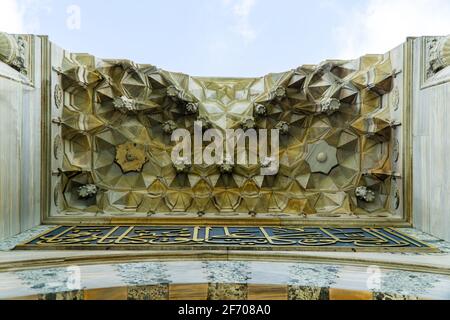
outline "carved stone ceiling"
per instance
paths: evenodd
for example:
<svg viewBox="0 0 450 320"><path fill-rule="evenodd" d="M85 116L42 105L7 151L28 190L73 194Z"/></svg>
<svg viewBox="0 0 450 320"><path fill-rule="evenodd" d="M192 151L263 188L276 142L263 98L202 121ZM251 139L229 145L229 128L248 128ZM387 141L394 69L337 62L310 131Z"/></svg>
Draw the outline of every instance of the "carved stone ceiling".
<svg viewBox="0 0 450 320"><path fill-rule="evenodd" d="M400 201L396 186L398 175L393 168L400 157L394 146L393 132L401 124L390 119L391 107L383 97L392 91L395 73L388 55L371 55L350 61L328 61L316 66L306 65L291 71L248 79L201 78L161 70L151 65L140 65L124 60L101 60L87 54L66 54L59 73L62 98L59 123L63 152L59 159L61 175L55 194L59 214L131 215L176 214L234 216L262 215L298 217L319 216L345 218L366 215L391 214ZM193 132L194 121L201 121L206 128L231 129L280 129L280 170L276 176L261 176L262 158L259 165L188 165L171 161L172 142L171 133L180 128Z"/></svg>

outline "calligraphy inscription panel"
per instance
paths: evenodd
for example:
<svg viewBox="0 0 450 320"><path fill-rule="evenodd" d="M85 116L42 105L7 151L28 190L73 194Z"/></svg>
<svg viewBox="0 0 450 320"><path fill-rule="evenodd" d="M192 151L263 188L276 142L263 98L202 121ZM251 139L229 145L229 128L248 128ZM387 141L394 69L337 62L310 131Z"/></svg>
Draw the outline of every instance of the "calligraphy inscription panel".
<svg viewBox="0 0 450 320"><path fill-rule="evenodd" d="M17 248L19 249L127 249L140 249L144 250L155 249L189 249L194 250L211 249L248 250L295 250L368 251L418 251L423 250L434 251L433 248L392 228L330 228L308 227L304 228L262 227L252 227L238 226L234 227L174 226L98 226L94 227L86 226L60 226Z"/></svg>

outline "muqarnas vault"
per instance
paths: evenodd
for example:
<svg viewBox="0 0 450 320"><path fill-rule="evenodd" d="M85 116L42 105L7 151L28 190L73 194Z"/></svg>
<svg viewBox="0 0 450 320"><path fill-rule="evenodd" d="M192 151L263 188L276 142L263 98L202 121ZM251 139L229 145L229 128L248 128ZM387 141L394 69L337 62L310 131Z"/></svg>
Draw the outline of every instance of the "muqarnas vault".
<svg viewBox="0 0 450 320"><path fill-rule="evenodd" d="M128 61L100 60L88 55L65 54L60 71L60 82L54 94L60 107L60 135L55 138L56 155L60 161L61 178L55 190L59 212L82 212L93 215L114 214L212 214L222 216L255 215L306 217L310 215L339 218L363 215L388 216L397 212L401 201L399 182L401 178L398 166L401 156L397 132L401 123L393 116L398 106L398 89L393 89L396 73L388 56L367 56L355 61L327 61L317 66L303 66L285 73L271 74L257 79L209 79L168 72L149 65L139 65ZM194 121L202 121L207 128L280 128L280 170L276 176L260 176L260 166L231 166L225 170L220 166L194 165L181 169L171 161L171 134L177 127L193 131Z"/></svg>
<svg viewBox="0 0 450 320"><path fill-rule="evenodd" d="M404 69L407 43L384 55L367 55L355 60L328 60L318 65L304 65L287 72L270 74L259 78L214 78L198 77L162 70L152 65L139 64L126 60L105 60L86 54L69 53L48 42L48 55L43 58L42 69L47 71L49 80L47 120L44 124L48 146L44 159L47 163L49 205L45 214L47 218L87 219L143 219L154 222L224 221L291 224L328 221L332 223L401 222L407 220L408 168L408 122L407 89ZM280 129L279 173L272 176L260 175L263 159L256 165L190 165L172 162L171 153L175 143L171 141L172 131L181 128L192 132L195 121L201 121L204 128L227 129Z"/></svg>

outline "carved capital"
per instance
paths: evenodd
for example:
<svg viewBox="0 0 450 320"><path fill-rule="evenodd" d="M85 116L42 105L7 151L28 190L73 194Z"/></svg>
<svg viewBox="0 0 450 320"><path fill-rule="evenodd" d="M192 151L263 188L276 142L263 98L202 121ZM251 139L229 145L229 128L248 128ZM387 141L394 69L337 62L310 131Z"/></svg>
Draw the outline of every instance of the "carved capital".
<svg viewBox="0 0 450 320"><path fill-rule="evenodd" d="M19 55L19 49L18 44L14 36L10 35L6 33L0 32L0 60L1 60L7 64L11 64Z"/></svg>
<svg viewBox="0 0 450 320"><path fill-rule="evenodd" d="M428 56L427 54L428 64L428 73L432 75L440 71L450 65L450 36L439 38L432 38L428 40L427 44Z"/></svg>
<svg viewBox="0 0 450 320"><path fill-rule="evenodd" d="M25 74L27 73L27 52L26 54L28 44L24 38L20 36L11 35L0 31L0 60L4 62L12 67L18 71Z"/></svg>

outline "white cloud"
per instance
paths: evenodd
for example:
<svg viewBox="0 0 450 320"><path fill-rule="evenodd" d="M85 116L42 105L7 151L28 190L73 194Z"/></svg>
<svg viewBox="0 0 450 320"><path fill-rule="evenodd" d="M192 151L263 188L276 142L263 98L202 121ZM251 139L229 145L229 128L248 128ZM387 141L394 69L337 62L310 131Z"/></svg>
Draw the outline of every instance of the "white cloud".
<svg viewBox="0 0 450 320"><path fill-rule="evenodd" d="M232 30L242 37L246 42L250 42L256 38L256 33L252 26L250 22L250 16L252 11L256 4L256 0L223 0L223 3L227 6L232 8L232 11L235 21L234 25L232 26Z"/></svg>
<svg viewBox="0 0 450 320"><path fill-rule="evenodd" d="M15 0L1 0L0 21L0 31L11 33L23 33L24 31L23 21L23 17L17 1Z"/></svg>
<svg viewBox="0 0 450 320"><path fill-rule="evenodd" d="M370 0L359 9L351 9L345 12L345 8L341 8L340 19L342 22L335 30L335 39L338 52L338 58L348 59L353 58L369 53L384 53L405 41L408 36L441 35L445 35L450 34L450 1L446 0Z"/></svg>

